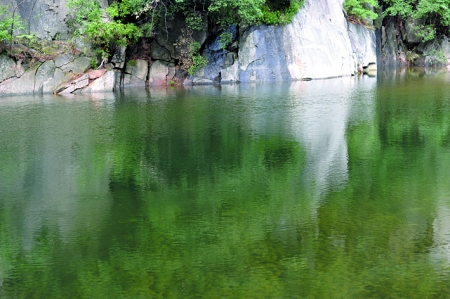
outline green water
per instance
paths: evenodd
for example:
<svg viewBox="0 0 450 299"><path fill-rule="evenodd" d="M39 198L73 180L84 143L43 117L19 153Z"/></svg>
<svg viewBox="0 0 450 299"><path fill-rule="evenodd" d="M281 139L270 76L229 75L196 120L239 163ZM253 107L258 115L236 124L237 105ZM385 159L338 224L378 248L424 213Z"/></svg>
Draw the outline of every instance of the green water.
<svg viewBox="0 0 450 299"><path fill-rule="evenodd" d="M134 91L128 90L121 94L64 97L46 96L0 97L0 298L450 298L450 74L413 73L380 75L378 78L345 78L283 84L205 86Z"/></svg>

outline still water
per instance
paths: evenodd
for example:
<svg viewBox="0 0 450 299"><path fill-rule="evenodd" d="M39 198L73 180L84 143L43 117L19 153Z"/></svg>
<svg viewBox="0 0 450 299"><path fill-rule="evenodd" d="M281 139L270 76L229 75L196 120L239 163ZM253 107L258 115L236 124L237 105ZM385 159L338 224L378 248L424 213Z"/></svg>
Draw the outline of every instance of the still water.
<svg viewBox="0 0 450 299"><path fill-rule="evenodd" d="M411 72L400 74L379 74L377 78L343 78L306 82L168 88L74 97L40 96L0 97L0 298L450 298L450 73Z"/></svg>

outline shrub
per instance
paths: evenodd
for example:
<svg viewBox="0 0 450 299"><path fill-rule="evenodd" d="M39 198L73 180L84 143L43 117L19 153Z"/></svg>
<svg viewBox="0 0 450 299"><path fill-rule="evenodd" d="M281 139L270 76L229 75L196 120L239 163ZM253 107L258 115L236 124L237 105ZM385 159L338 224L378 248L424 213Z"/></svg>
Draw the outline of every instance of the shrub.
<svg viewBox="0 0 450 299"><path fill-rule="evenodd" d="M377 0L345 0L344 4L344 8L346 11L348 15L353 15L359 18L367 20L367 19L372 20L373 20L377 19L378 15L373 11L373 7L378 7L378 3Z"/></svg>

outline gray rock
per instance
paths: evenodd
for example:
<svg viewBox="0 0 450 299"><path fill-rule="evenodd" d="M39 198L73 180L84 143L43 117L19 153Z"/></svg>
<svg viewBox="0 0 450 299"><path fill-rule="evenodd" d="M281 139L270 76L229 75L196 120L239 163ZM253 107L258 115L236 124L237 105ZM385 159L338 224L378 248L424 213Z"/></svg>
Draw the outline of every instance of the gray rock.
<svg viewBox="0 0 450 299"><path fill-rule="evenodd" d="M62 54L60 55L59 55L54 59L55 67L60 68L67 65L75 60L75 57L71 54Z"/></svg>
<svg viewBox="0 0 450 299"><path fill-rule="evenodd" d="M406 64L406 59L402 57L405 52L403 44L397 44L397 36L395 26L391 21L387 27L382 26L381 31L381 43L380 48L381 48L380 52L381 56L378 62L388 66L391 65L397 65Z"/></svg>
<svg viewBox="0 0 450 299"><path fill-rule="evenodd" d="M147 79L148 73L148 62L144 60L132 60L127 62L126 68L124 76L123 81L124 86L141 86L145 85Z"/></svg>
<svg viewBox="0 0 450 299"><path fill-rule="evenodd" d="M223 69L221 72L221 83L235 83L239 82L239 78L238 76L239 74L238 69L239 71L238 65L239 63L237 62L232 65Z"/></svg>
<svg viewBox="0 0 450 299"><path fill-rule="evenodd" d="M82 90L82 93L90 93L109 92L113 92L115 84L116 78L117 73L114 71L107 71L103 76L97 79L91 83L86 88Z"/></svg>
<svg viewBox="0 0 450 299"><path fill-rule="evenodd" d="M171 64L166 62L156 61L151 65L149 73L149 84L152 85L166 85L170 82L171 78L168 78L169 74L171 73L175 73L174 69L176 68Z"/></svg>
<svg viewBox="0 0 450 299"><path fill-rule="evenodd" d="M55 70L55 65L53 61L47 61L42 64L39 67L36 72L35 79L35 83L34 92L37 93L43 93L43 88L45 84L46 87L46 92L49 92L49 89L52 89L52 84L51 82L54 76Z"/></svg>
<svg viewBox="0 0 450 299"><path fill-rule="evenodd" d="M311 0L305 0L304 6L295 16L291 24L283 26L253 26L240 32L238 59L234 62L235 56L222 51L217 39L211 44L205 52L208 56L209 63L204 72L204 79L213 80L220 75L222 82L255 82L300 80L304 78L323 78L353 75L358 61L363 65L376 61L376 53L375 34L369 29L348 23L343 11L342 1L328 0L317 1ZM197 74L197 78L203 78ZM236 64L238 69L236 74Z"/></svg>
<svg viewBox="0 0 450 299"><path fill-rule="evenodd" d="M13 59L9 57L4 55L0 55L0 82L4 81L6 79L11 78L16 76L16 64Z"/></svg>
<svg viewBox="0 0 450 299"><path fill-rule="evenodd" d="M427 66L425 67L434 66L443 66L449 64L450 54L450 44L447 37L445 36L440 40L434 40L421 43L417 46L416 52L422 55L414 61L414 66Z"/></svg>
<svg viewBox="0 0 450 299"><path fill-rule="evenodd" d="M58 91L59 94L68 94L73 93L78 90L83 88L89 85L89 78L88 74L84 74L84 75L77 79L72 81L67 84L66 85L64 89Z"/></svg>
<svg viewBox="0 0 450 299"><path fill-rule="evenodd" d="M83 73L90 68L90 63L91 59L88 57L79 57L77 58L76 58L71 62L67 64L60 67L63 72L66 73L79 74Z"/></svg>
<svg viewBox="0 0 450 299"><path fill-rule="evenodd" d="M68 14L67 0L24 0L22 1L17 1L18 5L18 11L25 27L24 33L32 32L36 37L47 40L68 40L68 28L65 22L65 20ZM0 5L7 5L12 3L8 0L0 0Z"/></svg>
<svg viewBox="0 0 450 299"><path fill-rule="evenodd" d="M45 93L54 93L61 84L68 81L69 79L59 68L55 68L54 71L53 76L44 81L42 87L42 92Z"/></svg>
<svg viewBox="0 0 450 299"><path fill-rule="evenodd" d="M37 63L30 68L26 70L26 72L19 78L14 77L3 81L0 85L0 94L33 94L34 90L35 75L37 70L41 64Z"/></svg>
<svg viewBox="0 0 450 299"><path fill-rule="evenodd" d="M376 63L377 59L376 52L376 41L375 32L372 30L368 30L362 26L349 23L348 31L353 53L357 64L358 64L362 67L367 67L371 63Z"/></svg>

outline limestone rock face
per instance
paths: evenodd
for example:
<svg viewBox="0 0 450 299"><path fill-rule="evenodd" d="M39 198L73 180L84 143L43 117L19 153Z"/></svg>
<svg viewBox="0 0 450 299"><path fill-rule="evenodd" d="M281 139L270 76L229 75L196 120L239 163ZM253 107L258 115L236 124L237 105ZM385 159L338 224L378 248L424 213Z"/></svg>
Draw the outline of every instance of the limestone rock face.
<svg viewBox="0 0 450 299"><path fill-rule="evenodd" d="M21 1L13 1L14 5L18 6L17 10L26 28L36 35L36 37L47 40L68 40L68 29L65 20L69 12L67 4L68 0L23 0ZM10 0L0 0L0 5L10 5L12 1Z"/></svg>
<svg viewBox="0 0 450 299"><path fill-rule="evenodd" d="M371 63L377 63L376 46L376 38L374 30L369 30L360 25L356 25L352 23L348 23L348 31L351 45L354 56L354 61L362 67L368 66Z"/></svg>
<svg viewBox="0 0 450 299"><path fill-rule="evenodd" d="M256 82L300 80L310 78L314 79L353 75L361 68L377 61L376 50L376 37L374 31L359 25L355 25L347 21L341 1L331 0L305 0L304 5L296 15L292 23L284 26L253 26L241 34L239 41L239 49L236 57L220 50L218 46L214 47L217 40L210 46L206 48L205 53L209 61L202 78L214 81L219 74L221 82Z"/></svg>

